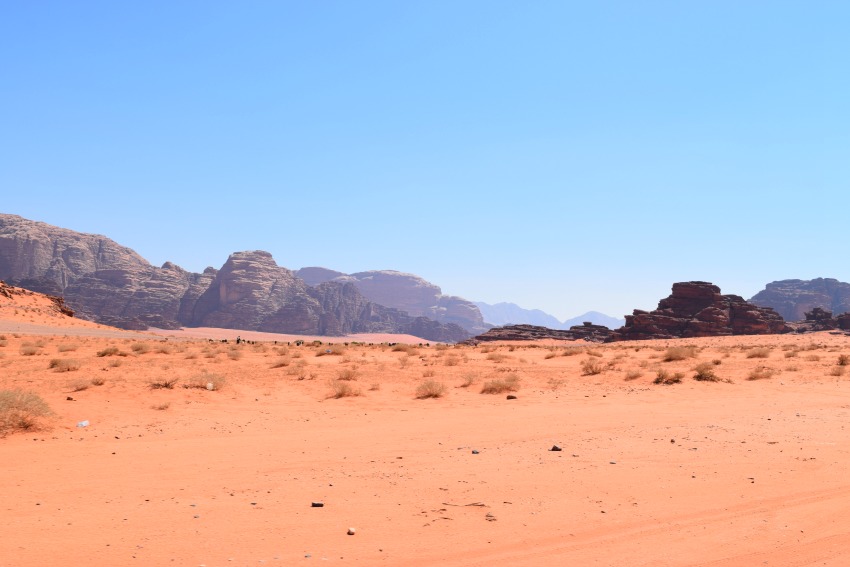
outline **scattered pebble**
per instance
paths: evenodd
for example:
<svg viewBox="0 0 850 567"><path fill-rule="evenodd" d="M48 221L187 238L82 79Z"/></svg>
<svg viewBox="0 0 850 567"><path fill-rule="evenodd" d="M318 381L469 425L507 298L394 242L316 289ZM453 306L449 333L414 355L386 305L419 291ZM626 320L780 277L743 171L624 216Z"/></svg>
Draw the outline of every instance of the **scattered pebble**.
<svg viewBox="0 0 850 567"><path fill-rule="evenodd" d="M513 400L517 399L517 396L515 395L507 395L507 400Z"/></svg>
<svg viewBox="0 0 850 567"><path fill-rule="evenodd" d="M562 451L562 448L556 445L553 445L550 451Z"/></svg>
<svg viewBox="0 0 850 567"><path fill-rule="evenodd" d="M315 501L311 503L311 507L317 508L322 507L324 506L323 502L315 502Z"/></svg>
<svg viewBox="0 0 850 567"><path fill-rule="evenodd" d="M351 527L349 529L348 527L347 535L355 535L356 531L355 528Z"/></svg>
<svg viewBox="0 0 850 567"><path fill-rule="evenodd" d="M472 450L472 454L479 454L479 451L477 450Z"/></svg>

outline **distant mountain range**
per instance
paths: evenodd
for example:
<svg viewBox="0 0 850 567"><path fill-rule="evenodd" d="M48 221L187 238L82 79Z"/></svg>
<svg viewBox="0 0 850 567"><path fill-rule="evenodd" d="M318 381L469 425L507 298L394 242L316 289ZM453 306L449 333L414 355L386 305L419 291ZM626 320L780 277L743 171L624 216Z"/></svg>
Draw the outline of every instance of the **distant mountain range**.
<svg viewBox="0 0 850 567"><path fill-rule="evenodd" d="M591 311L573 318L561 322L555 317L538 309L525 309L513 303L505 303L489 304L482 302L474 302L480 310L486 322L496 326L527 324L546 327L553 329L568 329L573 326L581 325L585 322L590 322L596 325L602 325L612 329L617 329L625 324L625 318L618 319L595 311Z"/></svg>

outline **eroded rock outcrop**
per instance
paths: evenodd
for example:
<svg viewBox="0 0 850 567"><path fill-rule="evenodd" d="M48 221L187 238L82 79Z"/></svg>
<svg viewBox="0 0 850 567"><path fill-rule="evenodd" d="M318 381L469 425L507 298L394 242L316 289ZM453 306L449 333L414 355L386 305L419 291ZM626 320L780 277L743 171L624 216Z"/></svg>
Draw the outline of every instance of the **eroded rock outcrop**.
<svg viewBox="0 0 850 567"><path fill-rule="evenodd" d="M432 341L455 342L466 338L471 334L459 326L427 320L418 315L379 305L363 296L355 285L340 280L311 287L287 269L279 266L268 252L258 251L240 252L231 255L219 271L209 267L201 274L189 272L169 261L159 268L150 264L133 251L102 236L83 234L12 215L0 215L0 277L22 287L63 298L79 317L122 328L142 330L149 327L174 328L185 326L205 326L301 334L336 335L361 332L411 333Z"/></svg>
<svg viewBox="0 0 850 567"><path fill-rule="evenodd" d="M463 344L477 344L482 342L503 341L529 341L549 339L571 341L582 339L591 342L604 342L609 339L611 332L609 328L589 322L585 322L581 325L573 326L568 330L552 329L547 327L524 324L503 326L490 329L486 332L473 338L466 340Z"/></svg>
<svg viewBox="0 0 850 567"><path fill-rule="evenodd" d="M818 278L810 280L793 279L777 281L767 284L765 288L749 300L756 305L774 308L786 321L804 321L806 312L810 312L815 308L819 308L836 313L850 312L850 283L842 282L832 278Z"/></svg>
<svg viewBox="0 0 850 567"><path fill-rule="evenodd" d="M780 315L770 308L757 306L736 295L721 295L719 287L707 282L693 281L672 284L672 295L660 301L656 310L649 312L638 309L626 317L626 324L612 334L610 340L664 339L735 335L770 334L791 332Z"/></svg>

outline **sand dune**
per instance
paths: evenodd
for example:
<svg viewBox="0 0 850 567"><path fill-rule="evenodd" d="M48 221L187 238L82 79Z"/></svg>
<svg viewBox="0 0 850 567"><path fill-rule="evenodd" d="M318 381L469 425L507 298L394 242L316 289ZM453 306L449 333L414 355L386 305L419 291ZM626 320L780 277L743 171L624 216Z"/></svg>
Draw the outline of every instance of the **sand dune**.
<svg viewBox="0 0 850 567"><path fill-rule="evenodd" d="M838 357L850 353L847 337L827 334L622 343L601 346L513 344L464 347L333 346L284 346L263 340L252 345L209 343L205 338L74 335L63 321L41 336L14 331L0 332L0 387L36 391L56 413L42 431L10 431L0 442L3 457L0 565L293 565L322 561L368 565L621 565L625 566L846 565L850 545L850 480L847 473L850 384ZM486 381L518 378L517 399L480 393ZM416 399L417 387L428 379L446 385L441 398ZM652 384L659 369L683 373L682 383L667 386ZM722 381L695 382L693 367L707 362ZM669 347L694 345L693 357L664 363ZM360 390L360 397L329 398L340 382ZM590 360L598 363L600 374L586 375ZM51 325L33 315L29 324ZM747 380L761 366L760 380ZM172 388L151 388L175 380Z"/></svg>

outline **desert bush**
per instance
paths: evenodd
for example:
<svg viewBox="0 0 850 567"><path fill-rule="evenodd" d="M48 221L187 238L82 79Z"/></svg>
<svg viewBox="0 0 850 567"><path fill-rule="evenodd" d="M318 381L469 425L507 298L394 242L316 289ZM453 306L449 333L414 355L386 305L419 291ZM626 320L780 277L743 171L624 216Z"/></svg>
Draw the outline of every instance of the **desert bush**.
<svg viewBox="0 0 850 567"><path fill-rule="evenodd" d="M492 352L486 356L486 359L495 363L499 363L504 361L508 357L504 353Z"/></svg>
<svg viewBox="0 0 850 567"><path fill-rule="evenodd" d="M81 364L78 360L70 359L52 359L49 364L49 368L54 369L58 372L67 372L79 370Z"/></svg>
<svg viewBox="0 0 850 567"><path fill-rule="evenodd" d="M770 356L771 350L770 348L761 347L759 348L755 348L751 350L747 353L746 358L767 358Z"/></svg>
<svg viewBox="0 0 850 567"><path fill-rule="evenodd" d="M7 340L3 339L0 339L0 347L6 347L8 344Z"/></svg>
<svg viewBox="0 0 850 567"><path fill-rule="evenodd" d="M474 384L477 379L477 375L469 373L463 376L463 382L462 382L460 387L466 388Z"/></svg>
<svg viewBox="0 0 850 567"><path fill-rule="evenodd" d="M799 371L799 367L796 365L789 365L785 367L785 370L791 372L795 372Z"/></svg>
<svg viewBox="0 0 850 567"><path fill-rule="evenodd" d="M488 381L483 384L481 392L483 394L494 394L517 391L520 387L520 378L513 373L502 378Z"/></svg>
<svg viewBox="0 0 850 567"><path fill-rule="evenodd" d="M797 350L788 350L784 352L785 359L786 358L792 358L797 356L799 351Z"/></svg>
<svg viewBox="0 0 850 567"><path fill-rule="evenodd" d="M32 356L36 355L40 353L40 349L37 346L25 344L20 347L19 351L21 355L26 356Z"/></svg>
<svg viewBox="0 0 850 567"><path fill-rule="evenodd" d="M690 358L694 358L697 354L697 348L694 346L679 346L668 348L665 353L663 359L664 362L682 361Z"/></svg>
<svg viewBox="0 0 850 567"><path fill-rule="evenodd" d="M411 345L403 344L397 344L392 347L391 352L404 352L410 354L415 354L416 348Z"/></svg>
<svg viewBox="0 0 850 567"><path fill-rule="evenodd" d="M108 366L114 368L120 367L123 363L123 360L119 359L114 359L110 361L109 360Z"/></svg>
<svg viewBox="0 0 850 567"><path fill-rule="evenodd" d="M289 366L291 362L289 358L281 358L271 366L272 369L285 367Z"/></svg>
<svg viewBox="0 0 850 567"><path fill-rule="evenodd" d="M187 360L194 360L198 358L198 354L193 352L189 353L185 356L186 361Z"/></svg>
<svg viewBox="0 0 850 567"><path fill-rule="evenodd" d="M151 380L148 384L149 388L154 389L173 389L177 382L178 382L178 378L158 378Z"/></svg>
<svg viewBox="0 0 850 567"><path fill-rule="evenodd" d="M694 369L695 373L693 379L700 381L712 381L712 382L720 380L714 371L713 364L705 362L698 365Z"/></svg>
<svg viewBox="0 0 850 567"><path fill-rule="evenodd" d="M16 389L11 390L0 390L0 436L17 431L28 431L38 429L45 425L47 419L54 415L48 404L37 393Z"/></svg>
<svg viewBox="0 0 850 567"><path fill-rule="evenodd" d="M829 375L839 377L839 376L843 376L845 372L845 367L843 366L834 366L830 371Z"/></svg>
<svg viewBox="0 0 850 567"><path fill-rule="evenodd" d="M337 371L337 381L353 381L357 380L359 375L357 370L353 368L347 368Z"/></svg>
<svg viewBox="0 0 850 567"><path fill-rule="evenodd" d="M329 397L337 399L345 397L356 397L362 395L361 390L355 387L349 381L334 380L330 380L329 385L331 389L331 393Z"/></svg>
<svg viewBox="0 0 850 567"><path fill-rule="evenodd" d="M66 344L61 344L57 346L57 351L61 353L75 351L79 349L79 345L71 343Z"/></svg>
<svg viewBox="0 0 850 567"><path fill-rule="evenodd" d="M656 374L656 377L653 382L654 384L669 385L676 384L681 382L684 376L681 372L672 373L665 369L659 369Z"/></svg>
<svg viewBox="0 0 850 567"><path fill-rule="evenodd" d="M73 392L78 392L83 391L88 389L91 385L90 381L79 379L81 380L76 380L69 383L68 386L69 390Z"/></svg>
<svg viewBox="0 0 850 567"><path fill-rule="evenodd" d="M91 384L95 386L101 386L105 384L105 380L103 378L99 377L95 377L91 379Z"/></svg>
<svg viewBox="0 0 850 567"><path fill-rule="evenodd" d="M453 354L449 354L451 355L446 356L444 360L444 365L452 367L452 366L456 366L460 363L460 359L457 355Z"/></svg>
<svg viewBox="0 0 850 567"><path fill-rule="evenodd" d="M557 356L557 353L553 352L548 352L544 357L546 360L554 358Z"/></svg>
<svg viewBox="0 0 850 567"><path fill-rule="evenodd" d="M585 353L589 356L596 357L601 357L604 355L600 351L592 349L586 349Z"/></svg>
<svg viewBox="0 0 850 567"><path fill-rule="evenodd" d="M165 344L158 344L155 349L155 352L159 354L165 354L167 355L172 353L172 349L169 345Z"/></svg>
<svg viewBox="0 0 850 567"><path fill-rule="evenodd" d="M228 358L235 361L239 360L242 358L243 354L239 349L235 348L231 348L227 353Z"/></svg>
<svg viewBox="0 0 850 567"><path fill-rule="evenodd" d="M150 351L150 345L146 343L135 343L131 345L131 350L135 353L139 355L147 353Z"/></svg>
<svg viewBox="0 0 850 567"><path fill-rule="evenodd" d="M749 373L746 379L752 381L757 380L768 379L776 374L776 370L765 366L758 366Z"/></svg>
<svg viewBox="0 0 850 567"><path fill-rule="evenodd" d="M815 354L810 354L812 355L807 355L804 360L811 362L815 362L820 361L820 356Z"/></svg>
<svg viewBox="0 0 850 567"><path fill-rule="evenodd" d="M381 386L380 383L374 383L370 385L369 390L372 391L376 391L380 390Z"/></svg>
<svg viewBox="0 0 850 567"><path fill-rule="evenodd" d="M840 366L846 366L850 365L850 355L844 354L840 354L837 360L837 365Z"/></svg>
<svg viewBox="0 0 850 567"><path fill-rule="evenodd" d="M423 378L430 378L435 376L436 372L432 369L428 369L423 372Z"/></svg>
<svg viewBox="0 0 850 567"><path fill-rule="evenodd" d="M163 402L165 403L155 404L150 407L155 410L162 411L167 410L170 406L170 402Z"/></svg>
<svg viewBox="0 0 850 567"><path fill-rule="evenodd" d="M580 347L567 347L562 351L561 356L567 357L581 354L584 350Z"/></svg>
<svg viewBox="0 0 850 567"><path fill-rule="evenodd" d="M339 356L345 354L345 347L342 345L333 345L317 350L315 354L316 357L332 355L333 356Z"/></svg>
<svg viewBox="0 0 850 567"><path fill-rule="evenodd" d="M446 392L446 387L443 383L432 380L427 380L419 385L416 390L416 399L437 398L444 396Z"/></svg>
<svg viewBox="0 0 850 567"><path fill-rule="evenodd" d="M605 367L600 361L590 358L581 362L582 375L596 375L601 373L605 371Z"/></svg>
<svg viewBox="0 0 850 567"><path fill-rule="evenodd" d="M124 357L129 355L116 347L112 346L113 347L108 347L96 353L96 357L118 356L122 356Z"/></svg>
<svg viewBox="0 0 850 567"><path fill-rule="evenodd" d="M226 383L226 379L224 376L217 374L205 372L193 377L183 384L183 388L206 389L204 390L216 391L221 390Z"/></svg>
<svg viewBox="0 0 850 567"><path fill-rule="evenodd" d="M632 381L637 379L641 377L643 373L638 370L631 370L626 373L624 380L628 381Z"/></svg>

